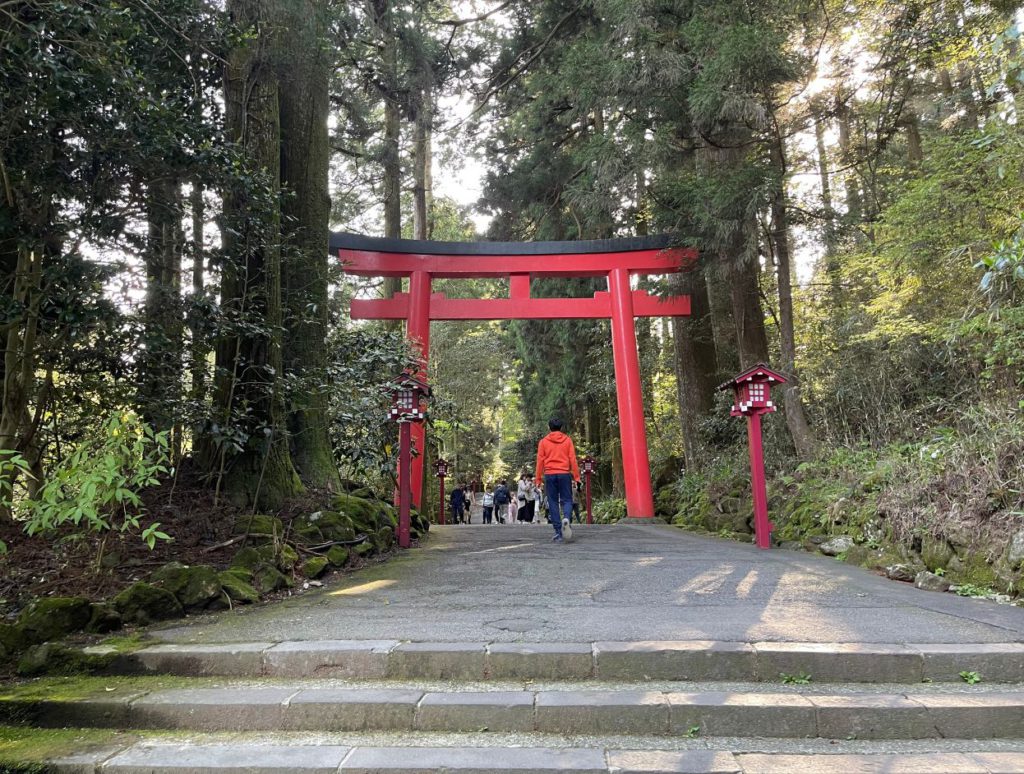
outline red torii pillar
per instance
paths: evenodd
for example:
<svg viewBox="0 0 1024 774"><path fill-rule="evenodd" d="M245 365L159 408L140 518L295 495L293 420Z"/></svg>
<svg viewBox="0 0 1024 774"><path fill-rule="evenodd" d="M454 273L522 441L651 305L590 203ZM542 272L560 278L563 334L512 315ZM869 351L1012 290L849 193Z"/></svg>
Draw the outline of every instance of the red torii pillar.
<svg viewBox="0 0 1024 774"><path fill-rule="evenodd" d="M352 319L406 320L408 337L417 343L423 356L422 380L426 381L431 320L552 319L610 318L628 517L647 522L654 513L634 317L687 316L690 310L688 295L662 299L631 289L632 274L670 274L690 267L696 259L696 251L671 247L668 237L570 242L513 243L449 243L375 238L333 233L330 246L337 251L347 273L359 276L409 277L409 292L396 294L392 299L355 299L350 306ZM432 293L432 278L507 277L511 280L508 299L448 299L443 293ZM531 298L530 278L606 276L609 291L595 293L593 298ZM413 426L413 442L419 453L414 459L411 473L414 504L421 507L425 437L424 425Z"/></svg>

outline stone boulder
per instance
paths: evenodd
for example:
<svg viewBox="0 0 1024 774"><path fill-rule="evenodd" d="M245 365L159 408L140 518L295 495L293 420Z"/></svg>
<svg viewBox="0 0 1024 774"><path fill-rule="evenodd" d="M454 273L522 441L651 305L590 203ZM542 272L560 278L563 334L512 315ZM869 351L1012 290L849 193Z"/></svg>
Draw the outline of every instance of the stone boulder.
<svg viewBox="0 0 1024 774"><path fill-rule="evenodd" d="M819 547L819 551L825 555L834 557L847 552L856 544L852 537L845 535L841 535L832 538L823 543Z"/></svg>
<svg viewBox="0 0 1024 774"><path fill-rule="evenodd" d="M250 582L253 573L242 570L229 570L219 572L218 578L224 591L233 604L251 604L259 601L260 597L258 592Z"/></svg>
<svg viewBox="0 0 1024 774"><path fill-rule="evenodd" d="M326 557L332 567L341 568L348 562L351 553L349 548L338 545L330 548L327 553Z"/></svg>
<svg viewBox="0 0 1024 774"><path fill-rule="evenodd" d="M254 574L254 585L263 593L269 593L290 587L294 585L293 581L274 567L269 565L264 565L257 569Z"/></svg>
<svg viewBox="0 0 1024 774"><path fill-rule="evenodd" d="M1024 536L1024 528L1016 532L1011 539L1008 545L1005 556L1005 564L1012 570L1024 569Z"/></svg>
<svg viewBox="0 0 1024 774"><path fill-rule="evenodd" d="M330 562L327 557L321 556L315 556L306 560L301 567L301 572L304 577L311 580L316 579L323 575L329 567Z"/></svg>
<svg viewBox="0 0 1024 774"><path fill-rule="evenodd" d="M921 570L906 564L898 563L886 567L885 570L886 577L890 579L905 582L914 582L917 575Z"/></svg>
<svg viewBox="0 0 1024 774"><path fill-rule="evenodd" d="M378 553L382 553L391 549L395 543L395 530L389 526L381 527L371 538Z"/></svg>
<svg viewBox="0 0 1024 774"><path fill-rule="evenodd" d="M281 519L272 515L256 514L237 516L233 526L233 534L246 534L257 543L276 540L280 540L284 534L284 526Z"/></svg>
<svg viewBox="0 0 1024 774"><path fill-rule="evenodd" d="M145 582L137 582L114 597L112 604L125 622L141 625L146 625L158 621L176 618L184 615L184 609L172 593L166 590Z"/></svg>
<svg viewBox="0 0 1024 774"><path fill-rule="evenodd" d="M21 629L11 624L0 624L0 660L5 660L29 646L29 643Z"/></svg>
<svg viewBox="0 0 1024 774"><path fill-rule="evenodd" d="M107 603L93 603L91 606L91 614L90 619L86 627L86 632L97 634L102 634L117 630L121 628L123 624L122 617L113 606Z"/></svg>
<svg viewBox="0 0 1024 774"><path fill-rule="evenodd" d="M916 588L928 591L945 592L949 590L951 583L944 578L934 573L927 571L921 571L915 576L914 585Z"/></svg>
<svg viewBox="0 0 1024 774"><path fill-rule="evenodd" d="M320 534L322 540L318 543L328 543L332 541L355 541L355 529L350 518L344 514L337 511L316 511L305 516L301 516L295 520L296 530L299 534ZM315 545L311 543L306 545Z"/></svg>
<svg viewBox="0 0 1024 774"><path fill-rule="evenodd" d="M350 494L339 494L334 499L333 504L336 511L346 516L358 533L370 534L384 525L380 523L382 503L356 497Z"/></svg>
<svg viewBox="0 0 1024 774"><path fill-rule="evenodd" d="M189 612L218 608L224 606L222 585L215 568L205 565L188 566L177 562L171 562L156 570L150 578L151 583L172 593L184 609Z"/></svg>
<svg viewBox="0 0 1024 774"><path fill-rule="evenodd" d="M22 611L17 620L16 627L21 630L28 643L40 643L59 638L84 629L89 622L92 614L89 600L81 597L55 597L37 599Z"/></svg>

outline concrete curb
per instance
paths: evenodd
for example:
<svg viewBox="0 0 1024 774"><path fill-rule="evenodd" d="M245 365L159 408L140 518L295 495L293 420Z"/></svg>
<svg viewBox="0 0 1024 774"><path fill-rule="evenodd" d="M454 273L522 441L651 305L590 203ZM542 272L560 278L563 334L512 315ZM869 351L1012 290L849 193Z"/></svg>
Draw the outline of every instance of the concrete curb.
<svg viewBox="0 0 1024 774"><path fill-rule="evenodd" d="M858 694L792 693L558 690L554 691L428 691L409 689L362 689L310 688L296 686L159 690L139 697L77 701L8 701L0 704L0 720L30 719L37 724L195 731L285 731L334 732L379 731L490 732L513 731L552 734L739 737L746 735L780 738L893 739L959 738L963 739L1024 738L1024 691L985 693Z"/></svg>
<svg viewBox="0 0 1024 774"><path fill-rule="evenodd" d="M783 754L733 753L708 750L628 750L589 748L374 747L349 747L329 745L203 744L180 746L140 743L116 754L82 755L52 762L54 770L66 774L148 774L196 771L259 774L327 774L333 772L360 774L395 772L456 772L460 774L478 774L504 772L574 772L581 774L818 774L822 772L889 772L895 774L992 774L1024 771L1024 752L995 752L868 754Z"/></svg>
<svg viewBox="0 0 1024 774"><path fill-rule="evenodd" d="M671 641L571 643L449 643L340 640L213 645L159 644L119 658L113 670L131 673L158 673L188 676L315 677L488 680L495 679L579 680L584 679L779 682L782 675L810 674L816 682L867 682L910 683L959 681L961 671L976 672L988 682L1024 683L1024 643L968 644L912 644Z"/></svg>

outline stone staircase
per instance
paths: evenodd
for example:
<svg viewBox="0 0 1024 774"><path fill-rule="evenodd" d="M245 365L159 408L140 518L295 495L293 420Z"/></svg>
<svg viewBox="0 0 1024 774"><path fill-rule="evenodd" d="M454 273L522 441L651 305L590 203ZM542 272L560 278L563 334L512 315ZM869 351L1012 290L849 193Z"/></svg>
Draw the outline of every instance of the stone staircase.
<svg viewBox="0 0 1024 774"><path fill-rule="evenodd" d="M10 698L0 703L3 721L44 726L126 729L137 733L115 746L53 761L57 771L120 774L171 772L533 772L738 772L772 774L803 772L1024 772L1024 644L935 645L833 644L758 642L431 643L382 641L302 641L225 644L159 644L115 659L113 676L96 693L74 698ZM981 683L967 685L960 673L980 675Z"/></svg>

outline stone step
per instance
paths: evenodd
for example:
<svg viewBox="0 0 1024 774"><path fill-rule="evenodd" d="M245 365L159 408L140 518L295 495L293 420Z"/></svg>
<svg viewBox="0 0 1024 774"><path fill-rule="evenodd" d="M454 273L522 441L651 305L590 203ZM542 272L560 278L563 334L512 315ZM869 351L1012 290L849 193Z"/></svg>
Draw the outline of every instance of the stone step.
<svg viewBox="0 0 1024 774"><path fill-rule="evenodd" d="M582 735L611 734L669 736L864 739L995 738L1019 739L1024 737L1024 691L925 691L898 693L851 693L820 689L805 692L602 690L580 689L548 690L429 690L399 686L387 688L320 687L298 684L185 688L100 694L78 701L10 697L0 703L0 721L58 726L205 731L260 731L351 732L355 731L508 732Z"/></svg>
<svg viewBox="0 0 1024 774"><path fill-rule="evenodd" d="M956 644L914 644L674 641L566 643L459 643L334 640L189 645L185 644L158 644L117 659L115 670L130 673L159 673L189 676L230 676L323 677L470 680L531 679L562 680L717 680L778 682L782 675L811 675L816 683L845 682L919 683L959 681L961 672L976 672L987 682L1024 682L1024 643Z"/></svg>
<svg viewBox="0 0 1024 774"><path fill-rule="evenodd" d="M1024 771L1024 753L998 751L848 754L813 754L737 753L707 749L673 750L582 747L363 746L292 744L214 743L189 744L140 742L124 749L82 754L54 761L53 770L67 774L166 774L178 772L281 774L288 772L315 774L338 772L372 774L430 772L477 774L512 772L574 772L581 774L851 774L882 772L889 774L1006 774Z"/></svg>

